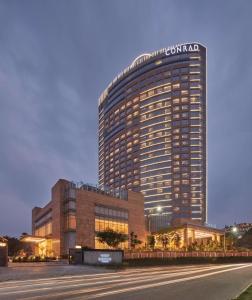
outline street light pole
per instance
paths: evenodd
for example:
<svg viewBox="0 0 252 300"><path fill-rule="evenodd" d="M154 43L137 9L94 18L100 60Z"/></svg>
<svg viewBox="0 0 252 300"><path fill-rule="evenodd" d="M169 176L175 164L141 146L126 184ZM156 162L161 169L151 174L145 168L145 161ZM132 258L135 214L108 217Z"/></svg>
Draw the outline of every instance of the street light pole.
<svg viewBox="0 0 252 300"><path fill-rule="evenodd" d="M224 229L224 244L223 242L224 248L224 253L226 253L226 232Z"/></svg>

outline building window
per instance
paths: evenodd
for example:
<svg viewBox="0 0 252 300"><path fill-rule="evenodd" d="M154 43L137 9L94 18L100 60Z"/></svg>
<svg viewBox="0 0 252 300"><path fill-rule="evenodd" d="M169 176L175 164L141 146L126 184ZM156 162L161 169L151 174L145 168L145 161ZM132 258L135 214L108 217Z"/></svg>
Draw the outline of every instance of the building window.
<svg viewBox="0 0 252 300"><path fill-rule="evenodd" d="M68 213L66 216L66 229L70 229L75 230L76 228L76 215L72 213Z"/></svg>
<svg viewBox="0 0 252 300"><path fill-rule="evenodd" d="M126 234L128 234L128 223L125 221L117 219L107 218L99 216L96 216L95 219L95 232L104 231L108 229L111 229L118 232Z"/></svg>

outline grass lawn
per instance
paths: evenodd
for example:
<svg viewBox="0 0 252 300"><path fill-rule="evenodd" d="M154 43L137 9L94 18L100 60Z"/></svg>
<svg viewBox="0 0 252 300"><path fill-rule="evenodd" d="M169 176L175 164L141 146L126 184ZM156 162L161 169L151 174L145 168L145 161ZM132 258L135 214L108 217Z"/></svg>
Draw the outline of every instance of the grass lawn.
<svg viewBox="0 0 252 300"><path fill-rule="evenodd" d="M237 298L233 300L251 300L252 298L252 284L248 289L243 292L238 298Z"/></svg>

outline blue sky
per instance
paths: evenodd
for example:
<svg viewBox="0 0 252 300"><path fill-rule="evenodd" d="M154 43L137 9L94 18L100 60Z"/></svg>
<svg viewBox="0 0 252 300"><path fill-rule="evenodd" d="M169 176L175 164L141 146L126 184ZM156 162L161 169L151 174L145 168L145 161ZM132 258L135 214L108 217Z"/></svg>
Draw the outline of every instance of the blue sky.
<svg viewBox="0 0 252 300"><path fill-rule="evenodd" d="M98 98L109 82L139 54L182 42L199 41L208 47L208 158L209 223L221 226L235 222L252 221L252 200L250 187L252 186L252 161L251 157L252 141L252 68L251 57L252 35L251 1L180 1L140 0L130 1L60 0L18 1L0 0L0 190L0 234L20 235L24 231L31 232L31 210L34 205L42 206L50 200L50 187L60 178L97 183L97 114Z"/></svg>

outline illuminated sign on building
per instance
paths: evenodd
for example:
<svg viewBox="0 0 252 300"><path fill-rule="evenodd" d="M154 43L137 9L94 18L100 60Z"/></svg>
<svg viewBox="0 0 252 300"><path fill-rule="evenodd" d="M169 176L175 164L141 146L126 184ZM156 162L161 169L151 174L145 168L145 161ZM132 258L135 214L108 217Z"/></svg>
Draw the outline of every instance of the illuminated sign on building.
<svg viewBox="0 0 252 300"><path fill-rule="evenodd" d="M181 44L183 45L178 45L166 48L165 50L165 54L168 56L175 54L177 54L189 52L199 52L199 45L197 44Z"/></svg>
<svg viewBox="0 0 252 300"><path fill-rule="evenodd" d="M99 258L98 256L98 261L102 263L110 263L112 260L111 256L109 255L111 254L103 253L105 254L100 254Z"/></svg>
<svg viewBox="0 0 252 300"><path fill-rule="evenodd" d="M181 44L164 48L161 49L150 53L145 53L139 56L135 59L131 65L126 68L113 79L113 80L103 92L100 97L99 100L99 104L100 104L104 101L108 94L108 91L112 86L114 84L127 73L138 65L149 59L158 55L161 54L165 53L166 56L183 53L192 52L198 52L200 51L199 44L197 43L184 43L186 44Z"/></svg>

